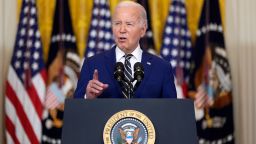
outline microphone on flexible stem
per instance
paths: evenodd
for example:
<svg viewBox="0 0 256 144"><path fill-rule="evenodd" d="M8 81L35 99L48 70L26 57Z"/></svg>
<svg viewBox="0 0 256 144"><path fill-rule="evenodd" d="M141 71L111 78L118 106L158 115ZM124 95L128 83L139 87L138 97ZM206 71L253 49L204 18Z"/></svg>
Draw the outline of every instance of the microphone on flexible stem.
<svg viewBox="0 0 256 144"><path fill-rule="evenodd" d="M133 81L136 80L137 80L137 81L134 87L134 90L136 90L140 84L144 77L144 70L143 66L140 62L136 62L134 65L134 77Z"/></svg>
<svg viewBox="0 0 256 144"><path fill-rule="evenodd" d="M144 77L144 70L143 66L140 62L136 62L134 65L134 80L137 80L137 83L140 83Z"/></svg>
<svg viewBox="0 0 256 144"><path fill-rule="evenodd" d="M143 66L140 62L136 62L133 67L134 71L134 77L133 81L136 80L137 80L137 81L134 87L134 91L138 88L140 84L144 77L144 70Z"/></svg>
<svg viewBox="0 0 256 144"><path fill-rule="evenodd" d="M118 82L122 82L122 80L123 80L125 76L124 75L124 66L122 62L117 62L115 66L114 76L115 78Z"/></svg>
<svg viewBox="0 0 256 144"><path fill-rule="evenodd" d="M124 70L124 66L122 62L117 62L115 66L114 76L117 81L118 81L121 86L123 90L127 91L129 96L127 97L129 98L133 97L133 86L131 82L125 79Z"/></svg>

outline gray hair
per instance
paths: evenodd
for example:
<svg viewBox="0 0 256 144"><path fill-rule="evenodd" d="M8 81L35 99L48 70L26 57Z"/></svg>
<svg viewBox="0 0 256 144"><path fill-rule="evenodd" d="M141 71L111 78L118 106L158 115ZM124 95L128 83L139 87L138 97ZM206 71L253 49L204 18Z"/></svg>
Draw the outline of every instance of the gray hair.
<svg viewBox="0 0 256 144"><path fill-rule="evenodd" d="M136 2L132 1L122 1L116 6L115 10L116 12L116 9L123 7L137 7L139 9L140 13L140 22L143 22L140 24L145 24L147 29L148 27L147 18L147 14L145 8L143 6Z"/></svg>

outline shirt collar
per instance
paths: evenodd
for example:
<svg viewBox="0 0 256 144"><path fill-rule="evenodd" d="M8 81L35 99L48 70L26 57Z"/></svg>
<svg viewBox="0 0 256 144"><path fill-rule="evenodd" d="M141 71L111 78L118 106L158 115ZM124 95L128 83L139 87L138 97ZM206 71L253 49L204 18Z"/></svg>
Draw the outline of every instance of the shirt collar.
<svg viewBox="0 0 256 144"><path fill-rule="evenodd" d="M140 46L141 45L138 45L135 50L131 53L133 56L137 61L141 61L142 57L142 52L143 52ZM116 59L117 63L119 61L121 61L121 60L125 54L117 45L116 47L116 51L115 49L116 55Z"/></svg>

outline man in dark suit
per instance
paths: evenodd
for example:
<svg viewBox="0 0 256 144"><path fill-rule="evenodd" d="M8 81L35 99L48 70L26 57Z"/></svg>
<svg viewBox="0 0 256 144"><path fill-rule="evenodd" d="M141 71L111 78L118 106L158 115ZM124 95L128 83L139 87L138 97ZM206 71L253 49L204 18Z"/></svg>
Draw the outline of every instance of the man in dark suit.
<svg viewBox="0 0 256 144"><path fill-rule="evenodd" d="M176 89L174 83L174 78L172 73L172 69L170 64L162 59L156 56L152 55L147 52L142 50L139 44L140 38L144 36L147 28L147 18L145 9L139 4L135 2L129 1L124 1L119 3L115 9L112 21L112 29L116 45L110 50L94 56L89 58L85 60L82 68L81 73L74 96L76 98L85 98L90 99L97 98L124 98L125 96L122 88L115 78L114 73L116 62L120 62L125 63L127 54L133 54L129 59L131 72L128 72L132 77L134 72L133 67L136 62L141 62L144 68L144 77L142 81L136 89L133 96L135 98L176 98ZM134 85L134 82L131 84Z"/></svg>

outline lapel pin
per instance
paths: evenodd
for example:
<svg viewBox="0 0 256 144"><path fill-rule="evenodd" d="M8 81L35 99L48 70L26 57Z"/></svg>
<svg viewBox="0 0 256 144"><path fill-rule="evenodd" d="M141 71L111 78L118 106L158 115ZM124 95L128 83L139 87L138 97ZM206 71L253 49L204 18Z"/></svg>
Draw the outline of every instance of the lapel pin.
<svg viewBox="0 0 256 144"><path fill-rule="evenodd" d="M151 65L151 63L149 62L146 63L149 65Z"/></svg>

